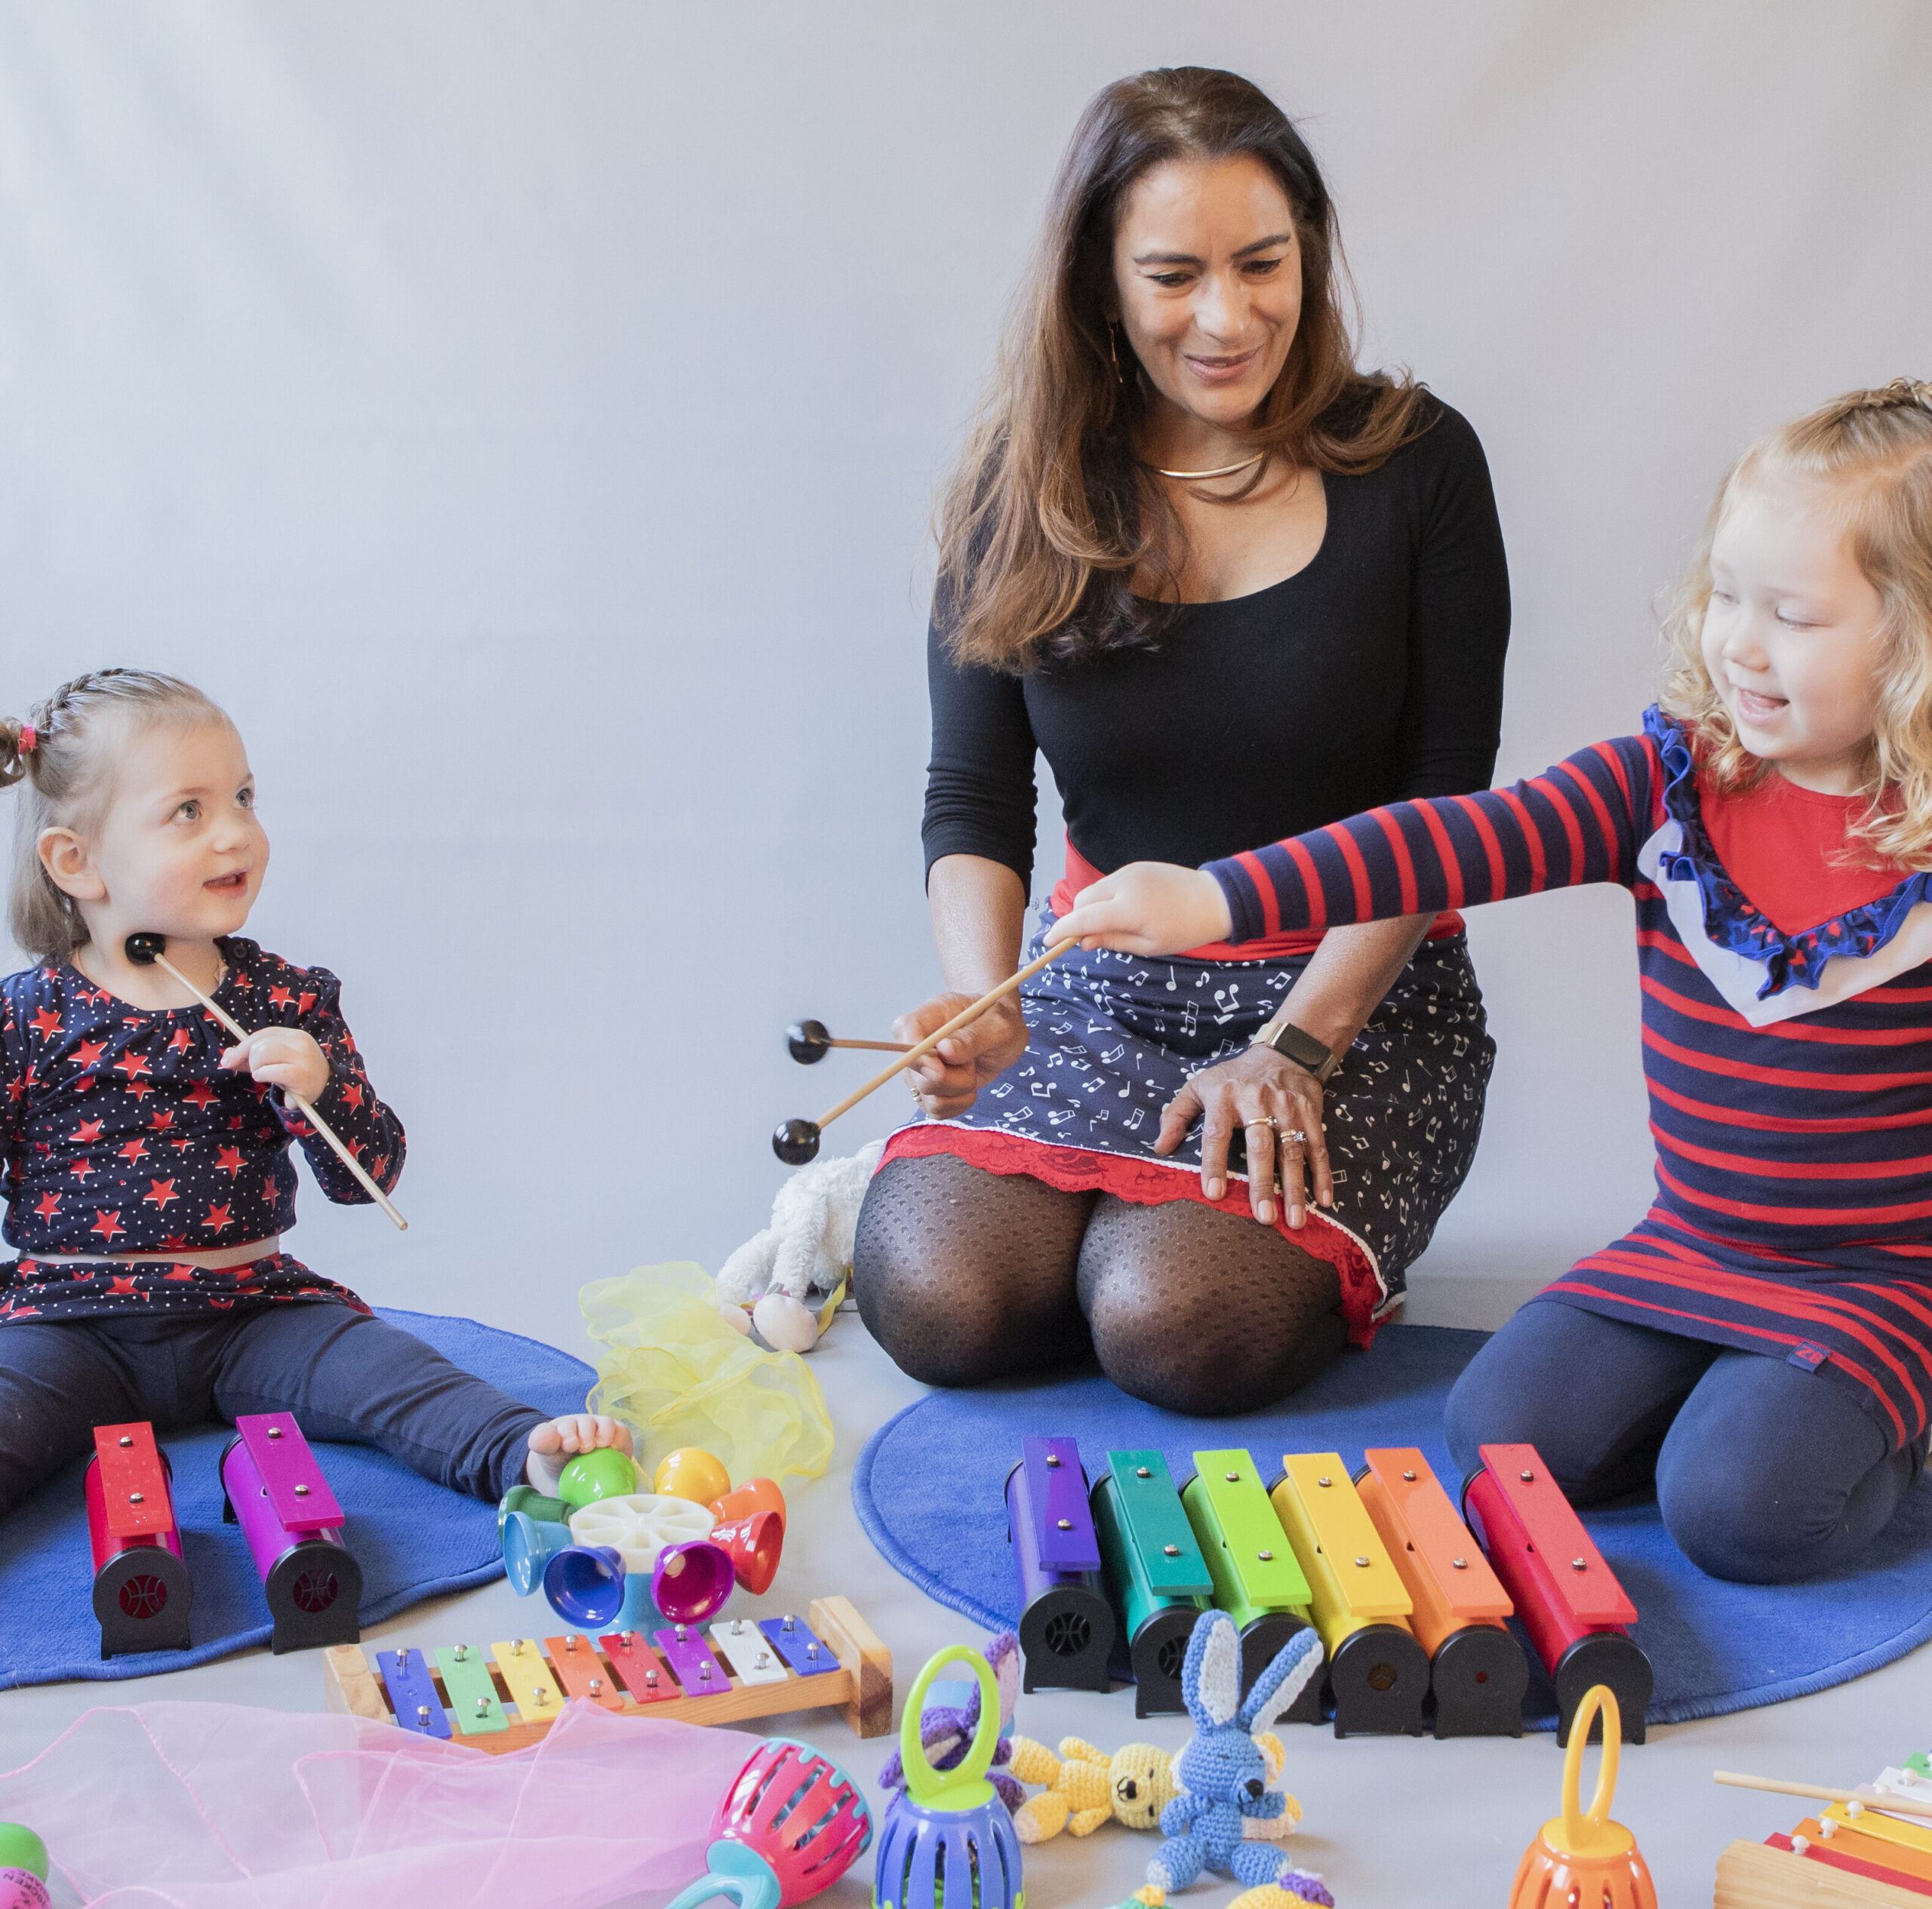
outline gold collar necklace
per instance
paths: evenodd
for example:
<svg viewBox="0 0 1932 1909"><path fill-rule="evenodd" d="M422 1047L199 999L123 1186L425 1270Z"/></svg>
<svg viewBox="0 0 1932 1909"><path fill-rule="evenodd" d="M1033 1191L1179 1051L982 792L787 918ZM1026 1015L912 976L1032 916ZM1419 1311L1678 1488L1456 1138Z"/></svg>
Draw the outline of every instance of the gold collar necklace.
<svg viewBox="0 0 1932 1909"><path fill-rule="evenodd" d="M1249 469L1262 461L1269 453L1264 450L1241 462L1214 469L1201 471L1172 470L1155 466L1148 466L1162 477L1182 481L1198 481L1231 475Z"/></svg>

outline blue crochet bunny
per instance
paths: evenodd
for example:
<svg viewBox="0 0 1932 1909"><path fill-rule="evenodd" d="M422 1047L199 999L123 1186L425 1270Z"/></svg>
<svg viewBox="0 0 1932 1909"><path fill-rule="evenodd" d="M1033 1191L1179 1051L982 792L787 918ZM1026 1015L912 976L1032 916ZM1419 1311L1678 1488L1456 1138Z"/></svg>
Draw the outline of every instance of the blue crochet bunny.
<svg viewBox="0 0 1932 1909"><path fill-rule="evenodd" d="M1278 1817L1286 1807L1283 1793L1268 1788L1269 1766L1251 1732L1266 1729L1289 1708L1322 1665L1321 1640L1312 1628L1300 1631L1260 1674L1244 1703L1239 1697L1241 1644L1236 1628L1225 1612L1204 1612L1195 1626L1182 1671L1182 1694L1197 1729L1177 1758L1175 1775L1185 1791L1163 1809L1159 1827L1166 1840L1147 1868L1148 1883L1159 1892L1189 1886L1206 1869L1226 1874L1251 1888L1275 1883L1291 1866L1280 1851L1264 1841L1243 1840L1245 1821Z"/></svg>

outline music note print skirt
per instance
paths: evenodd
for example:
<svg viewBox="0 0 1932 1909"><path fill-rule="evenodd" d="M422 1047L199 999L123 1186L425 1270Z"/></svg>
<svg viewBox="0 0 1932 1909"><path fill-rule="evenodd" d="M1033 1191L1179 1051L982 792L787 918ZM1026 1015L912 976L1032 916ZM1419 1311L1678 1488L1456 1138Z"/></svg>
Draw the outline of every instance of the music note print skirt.
<svg viewBox="0 0 1932 1909"><path fill-rule="evenodd" d="M1109 951L1074 950L1023 984L1020 998L1030 1039L1026 1053L955 1120L919 1121L891 1136L881 1162L948 1153L993 1173L1025 1174L1067 1191L1103 1191L1141 1204L1189 1198L1245 1216L1249 1201L1237 1157L1224 1198L1208 1203L1201 1190L1199 1123L1177 1151L1163 1158L1152 1151L1162 1110L1190 1074L1242 1052L1308 964L1308 954L1262 960L1146 959ZM1337 1267L1352 1338L1363 1346L1404 1291L1405 1277L1466 1176L1477 1144L1494 1051L1465 936L1424 942L1326 1084L1324 1116L1337 1204L1293 1231L1278 1217L1284 1238ZM1041 953L1051 907L1043 904L1026 959Z"/></svg>

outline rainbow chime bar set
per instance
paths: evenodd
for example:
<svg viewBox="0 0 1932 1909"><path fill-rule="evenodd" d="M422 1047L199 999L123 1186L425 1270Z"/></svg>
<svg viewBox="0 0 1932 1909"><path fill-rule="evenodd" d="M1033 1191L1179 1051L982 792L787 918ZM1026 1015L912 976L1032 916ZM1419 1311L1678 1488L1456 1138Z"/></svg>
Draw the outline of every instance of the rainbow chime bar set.
<svg viewBox="0 0 1932 1909"><path fill-rule="evenodd" d="M1642 1741L1652 1667L1629 1633L1638 1613L1533 1446L1486 1446L1458 1510L1417 1448L1372 1449L1352 1477L1337 1453L1284 1455L1278 1481L1267 1486L1246 1449L1195 1451L1194 1475L1178 1490L1160 1451L1110 1450L1098 1480L1089 1480L1072 1438L1028 1438L1004 1486L1019 1586L1025 1686L1108 1689L1109 1656L1124 1636L1137 1688L1137 1716L1181 1711L1180 1670L1198 1613L1213 1606L1228 1612L1241 1634L1244 1689L1297 1631L1312 1625L1325 1647L1326 1677L1312 1682L1286 1720L1317 1723L1332 1714L1335 1734L1521 1735L1529 1662L1507 1619L1518 1619L1556 1690L1561 1745L1586 1690L1602 1683L1617 1693L1625 1741Z"/></svg>
<svg viewBox="0 0 1932 1909"><path fill-rule="evenodd" d="M273 1652L356 1641L363 1575L342 1539L344 1516L308 1443L288 1413L242 1415L219 1464L225 1494L224 1522L238 1524L260 1578L272 1620ZM94 1568L93 1606L101 1628L102 1657L189 1647L193 1589L174 1508L171 1466L148 1422L97 1426L84 1486Z"/></svg>

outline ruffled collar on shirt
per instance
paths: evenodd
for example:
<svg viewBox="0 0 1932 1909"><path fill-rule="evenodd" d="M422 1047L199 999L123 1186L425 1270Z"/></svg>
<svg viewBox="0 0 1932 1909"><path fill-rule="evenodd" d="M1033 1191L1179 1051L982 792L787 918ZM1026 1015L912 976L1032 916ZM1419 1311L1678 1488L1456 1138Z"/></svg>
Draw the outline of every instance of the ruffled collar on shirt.
<svg viewBox="0 0 1932 1909"><path fill-rule="evenodd" d="M1743 958L1764 963L1767 977L1757 998L1767 999L1794 985L1817 989L1827 961L1837 956L1869 957L1895 939L1915 905L1932 897L1932 872L1915 872L1887 893L1798 933L1786 934L1743 895L1715 853L1703 823L1692 746L1682 725L1653 706L1644 713L1643 730L1660 752L1666 776L1662 799L1667 815L1680 825L1681 847L1660 853L1660 874L1667 880L1695 882L1700 896L1704 927L1712 943Z"/></svg>

